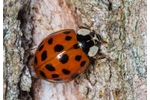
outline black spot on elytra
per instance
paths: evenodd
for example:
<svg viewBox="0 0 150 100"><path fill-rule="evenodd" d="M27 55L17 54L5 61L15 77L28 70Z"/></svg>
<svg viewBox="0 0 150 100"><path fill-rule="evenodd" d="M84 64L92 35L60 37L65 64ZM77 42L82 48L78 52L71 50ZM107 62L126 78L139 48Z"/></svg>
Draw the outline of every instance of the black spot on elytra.
<svg viewBox="0 0 150 100"><path fill-rule="evenodd" d="M78 49L79 47L79 45L77 44L75 44L73 45L74 49Z"/></svg>
<svg viewBox="0 0 150 100"><path fill-rule="evenodd" d="M69 34L71 32L69 31L66 31L62 33L66 34Z"/></svg>
<svg viewBox="0 0 150 100"><path fill-rule="evenodd" d="M58 44L56 46L55 44L54 50L55 52L59 52L63 50L64 48L62 45Z"/></svg>
<svg viewBox="0 0 150 100"><path fill-rule="evenodd" d="M47 51L43 51L41 55L41 60L44 61L47 57Z"/></svg>
<svg viewBox="0 0 150 100"><path fill-rule="evenodd" d="M41 51L43 49L44 45L41 45L38 50L39 51Z"/></svg>
<svg viewBox="0 0 150 100"><path fill-rule="evenodd" d="M82 67L86 64L86 61L82 61L80 64L81 68Z"/></svg>
<svg viewBox="0 0 150 100"><path fill-rule="evenodd" d="M55 68L51 65L53 64L48 64L44 67L48 70L51 71L55 71Z"/></svg>
<svg viewBox="0 0 150 100"><path fill-rule="evenodd" d="M63 56L59 59L62 64L68 63L67 62L69 58L67 54L63 54L65 55L61 55Z"/></svg>
<svg viewBox="0 0 150 100"><path fill-rule="evenodd" d="M48 44L52 44L53 40L51 37L48 41Z"/></svg>
<svg viewBox="0 0 150 100"><path fill-rule="evenodd" d="M66 69L62 69L62 72L66 75L70 74L70 71Z"/></svg>
<svg viewBox="0 0 150 100"><path fill-rule="evenodd" d="M35 55L34 62L36 65L38 62L37 57Z"/></svg>
<svg viewBox="0 0 150 100"><path fill-rule="evenodd" d="M71 77L73 79L75 79L79 74L78 73L74 73Z"/></svg>
<svg viewBox="0 0 150 100"><path fill-rule="evenodd" d="M40 75L44 78L47 78L44 72L42 71L40 71Z"/></svg>
<svg viewBox="0 0 150 100"><path fill-rule="evenodd" d="M66 40L68 41L72 39L72 37L70 36L66 36L65 39Z"/></svg>
<svg viewBox="0 0 150 100"><path fill-rule="evenodd" d="M76 61L80 61L82 56L78 55L76 55L75 58Z"/></svg>
<svg viewBox="0 0 150 100"><path fill-rule="evenodd" d="M58 78L60 76L57 74L52 74L52 78Z"/></svg>

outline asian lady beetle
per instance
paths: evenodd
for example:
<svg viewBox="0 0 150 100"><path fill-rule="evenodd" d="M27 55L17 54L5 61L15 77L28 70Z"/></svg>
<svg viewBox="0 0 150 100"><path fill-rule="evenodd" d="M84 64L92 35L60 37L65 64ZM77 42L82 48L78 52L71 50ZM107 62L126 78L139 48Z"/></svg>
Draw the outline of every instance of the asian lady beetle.
<svg viewBox="0 0 150 100"><path fill-rule="evenodd" d="M89 58L93 57L98 53L100 45L101 45L100 40L101 39L100 36L93 31L91 31L87 29L82 28L77 31L77 35L73 29L67 29L58 31L53 33L49 35L41 42L36 51L34 61L34 69L38 76L48 81L53 82L65 82L70 81L78 76L84 72L88 66L89 66L90 62Z"/></svg>

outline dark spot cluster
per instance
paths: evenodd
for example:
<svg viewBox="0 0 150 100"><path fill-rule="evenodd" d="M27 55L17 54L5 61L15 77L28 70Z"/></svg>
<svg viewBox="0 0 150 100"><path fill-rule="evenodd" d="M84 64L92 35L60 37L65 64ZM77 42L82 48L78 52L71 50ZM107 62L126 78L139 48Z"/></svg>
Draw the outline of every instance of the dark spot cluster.
<svg viewBox="0 0 150 100"><path fill-rule="evenodd" d="M42 52L41 57L41 58L42 61L46 60L46 59L48 55L47 56L47 51L45 49L43 52L42 50L44 47L45 46L41 44L39 48L38 47L38 51L42 51ZM59 44L58 44L54 46L54 51L56 52L60 52L64 49L63 45ZM48 44L52 44L53 42L53 38L51 38L48 40ZM37 57L35 60L35 63L37 63L37 59L36 61Z"/></svg>
<svg viewBox="0 0 150 100"><path fill-rule="evenodd" d="M62 32L68 36L65 37L66 42L67 41L69 41L73 38L72 37L67 35L70 33L72 32L70 31L64 31L66 32Z"/></svg>
<svg viewBox="0 0 150 100"><path fill-rule="evenodd" d="M47 56L48 58L47 52L45 49L44 51L41 50L43 50L44 46L42 43L44 42L41 42L40 47L39 46L38 51L43 51L41 52L43 53L41 55L41 59L42 61L46 60ZM56 44L54 47L54 51L56 52L60 52L64 50L64 46L61 44ZM60 62L65 63L68 61L68 56L64 55L65 56L61 57ZM72 38L72 37L67 35L65 38L66 41L70 41ZM49 38L47 42L48 42L49 45L53 43L53 38ZM62 33L67 34L71 33L71 31L65 31ZM37 58L34 60L37 65ZM79 48L77 46L74 48Z"/></svg>
<svg viewBox="0 0 150 100"><path fill-rule="evenodd" d="M80 55L76 55L75 58L76 61L80 61L82 56ZM86 61L81 61L80 66L83 67L86 63Z"/></svg>
<svg viewBox="0 0 150 100"><path fill-rule="evenodd" d="M88 52L84 49L90 49L87 47L93 45L92 42L86 43L88 42L86 41L91 39L91 37L86 36L88 37L77 37L78 41L80 41L83 45L83 49L84 47L83 51L86 52L84 51ZM46 60L47 56L48 58L47 52L45 49L43 52L42 50L44 47L45 46L41 44L38 50L38 51L42 51L42 52L41 56L41 60L43 61ZM74 57L75 61L80 62L80 67L84 67L86 63L87 62L83 60L82 62L81 58L82 60L82 55L77 55ZM62 64L66 64L69 60L69 55L65 54L63 54L59 59L59 60ZM64 50L64 46L61 44L56 44L54 47L54 51L56 52L60 52ZM55 66L54 66L51 64L46 64L45 67L45 69L51 72L55 72L56 70ZM55 73L51 74L51 76L52 77L54 81L59 81L57 82L63 81L60 77L58 73ZM71 74L71 70L69 70L66 68L62 68L61 70L64 75L68 75ZM66 34L65 40L68 41L69 41L73 38L67 34L71 33L71 31L66 31L62 33ZM45 71L40 71L40 75L44 78L46 79L47 77L45 73L43 72ZM70 76L73 79L77 77L78 75L79 77L79 73L75 73ZM49 45L53 43L53 38L50 38L48 41L48 43ZM81 47L77 44L74 44L73 47L75 49L77 49ZM35 57L34 61L37 65L38 61L37 57Z"/></svg>
<svg viewBox="0 0 150 100"><path fill-rule="evenodd" d="M47 56L47 52L48 51L44 50L41 55L41 59L42 61L46 60ZM44 46L43 41L40 43L40 45L38 49L39 52L43 50ZM48 44L52 44L53 39L51 37L48 41ZM37 57L35 57L34 61L37 65L38 62Z"/></svg>
<svg viewBox="0 0 150 100"><path fill-rule="evenodd" d="M57 74L52 74L52 76L54 79L53 80L57 82L63 82L63 80L62 79L58 79L59 75ZM47 78L44 72L42 71L40 71L40 75L45 79L47 79Z"/></svg>
<svg viewBox="0 0 150 100"><path fill-rule="evenodd" d="M55 67L52 66L52 64L47 64L45 67L48 71L53 72L55 71ZM56 79L60 77L59 76L58 74L53 74L51 75L52 77L53 78L57 81L61 81L61 79ZM62 71L65 75L69 75L70 73L70 71L66 69L62 69ZM47 78L44 72L42 71L40 71L40 75L44 78Z"/></svg>
<svg viewBox="0 0 150 100"><path fill-rule="evenodd" d="M40 43L40 46L38 50L39 51L40 51L44 48L43 41ZM53 38L51 38L48 40L48 44L52 44L53 40Z"/></svg>
<svg viewBox="0 0 150 100"><path fill-rule="evenodd" d="M83 60L82 62L81 60L82 56L80 55L76 55L75 58L76 61L80 62L80 67L84 67L86 63L87 62ZM62 64L64 64L68 62L69 58L67 54L63 54L65 55L61 55L63 56L59 59ZM46 64L45 67L48 71L52 72L56 71L55 67L51 64ZM55 74L57 73L51 75L51 77L56 81L61 81L63 80L59 78L59 74ZM63 67L62 72L64 75L68 75L72 72L71 71L65 68L64 69ZM76 78L79 74L77 73L75 73L72 75L71 76L72 79ZM44 72L42 71L40 71L40 73L43 78L47 78Z"/></svg>

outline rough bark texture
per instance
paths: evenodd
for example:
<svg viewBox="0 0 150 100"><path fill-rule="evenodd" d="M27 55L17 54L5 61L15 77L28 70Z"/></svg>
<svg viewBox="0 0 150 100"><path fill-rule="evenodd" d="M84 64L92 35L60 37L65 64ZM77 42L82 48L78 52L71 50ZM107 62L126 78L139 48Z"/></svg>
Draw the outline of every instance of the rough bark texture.
<svg viewBox="0 0 150 100"><path fill-rule="evenodd" d="M147 93L146 86L147 86L146 81L147 77L146 75L147 71L146 67L146 51L146 41L146 20L146 8L147 4L146 0L101 0L33 0L26 2L21 3L13 1L4 1L4 69L4 100L27 100L31 99L36 100L146 100ZM86 72L79 78L70 82L66 83L53 83L47 82L38 78L33 71L32 60L28 59L33 57L35 50L28 49L39 44L44 37L53 32L61 29L70 28L77 30L79 25L86 25L92 29L98 34L100 34L107 43L101 47L103 53L107 55L111 58L111 60L105 59L96 59L94 67L90 66ZM18 17L22 25L16 20L18 12L20 13ZM19 10L20 6L23 9ZM19 27L21 27L21 32L19 28Z"/></svg>
<svg viewBox="0 0 150 100"><path fill-rule="evenodd" d="M8 0L4 0L4 5L3 12L4 10L3 17L4 17L3 22L4 20L3 27L3 36L4 34L3 41L4 39L3 46L3 56L4 60L3 65L3 80L3 99L6 100L20 100L19 95L25 95L27 98L28 96L27 90L29 93L31 86L31 76L28 69L25 64L24 61L25 61L24 54L25 49L22 46L22 37L23 35L19 27L20 27L20 21L16 20L18 19L18 13L23 3L24 4L27 2L23 2L12 0L6 1ZM21 100L23 100L22 98Z"/></svg>

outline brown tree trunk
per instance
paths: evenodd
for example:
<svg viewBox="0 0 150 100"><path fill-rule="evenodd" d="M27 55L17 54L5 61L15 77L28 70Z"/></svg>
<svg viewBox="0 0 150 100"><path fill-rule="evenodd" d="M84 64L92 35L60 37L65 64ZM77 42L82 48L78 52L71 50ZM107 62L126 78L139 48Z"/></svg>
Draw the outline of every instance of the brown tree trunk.
<svg viewBox="0 0 150 100"><path fill-rule="evenodd" d="M146 24L147 20L146 15L147 14L146 10L147 2L144 0L107 0L47 0L33 0L24 2L14 1L4 1L4 47L4 67L4 71L3 78L4 76L3 89L4 93L3 95L5 100L27 100L31 99L36 100L146 100L147 92L146 88L147 86L146 80L147 66L146 51L147 47L146 42ZM100 34L107 43L101 47L103 53L107 55L112 60L104 59L96 59L95 64L89 67L87 71L81 76L75 80L67 83L50 83L38 78L34 72L33 67L33 56L35 49L31 50L32 47L36 46L40 43L42 39L51 33L59 30L69 28L77 30L79 26L84 26L82 25L87 26L94 31L98 34ZM19 19L21 23L15 19Z"/></svg>

